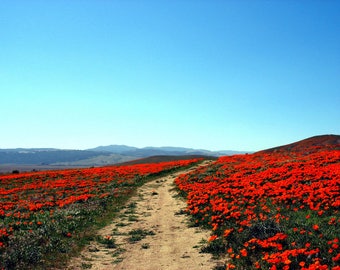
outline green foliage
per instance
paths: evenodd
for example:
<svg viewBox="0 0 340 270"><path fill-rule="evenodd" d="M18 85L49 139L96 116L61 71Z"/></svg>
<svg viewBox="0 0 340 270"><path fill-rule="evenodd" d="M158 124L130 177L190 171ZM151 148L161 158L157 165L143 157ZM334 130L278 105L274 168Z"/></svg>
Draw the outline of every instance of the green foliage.
<svg viewBox="0 0 340 270"><path fill-rule="evenodd" d="M102 237L103 236L98 236L97 238L97 242L99 242L99 243L104 245L105 247L110 249L114 248L118 247L117 246L113 237L112 236L108 236Z"/></svg>
<svg viewBox="0 0 340 270"><path fill-rule="evenodd" d="M67 261L67 258L77 253L81 248L95 238L95 232L97 228L100 228L108 224L123 205L134 192L135 188L126 189L124 193L117 197L112 196L80 203L76 203L54 211L41 211L31 215L31 225L29 230L25 228L24 224L17 225L16 231L21 232L15 234L7 243L6 249L0 249L0 268L9 269L27 269L32 267L36 269L47 269L43 267L56 264L60 267L64 267ZM102 241L109 249L115 246L114 242L104 238ZM16 224L13 217L8 218L6 217L1 221L5 224ZM129 205L128 208L133 210L133 205Z"/></svg>
<svg viewBox="0 0 340 270"><path fill-rule="evenodd" d="M129 232L130 238L129 236L128 240L130 243L134 243L139 241L143 239L148 235L155 235L155 233L151 230L136 229Z"/></svg>

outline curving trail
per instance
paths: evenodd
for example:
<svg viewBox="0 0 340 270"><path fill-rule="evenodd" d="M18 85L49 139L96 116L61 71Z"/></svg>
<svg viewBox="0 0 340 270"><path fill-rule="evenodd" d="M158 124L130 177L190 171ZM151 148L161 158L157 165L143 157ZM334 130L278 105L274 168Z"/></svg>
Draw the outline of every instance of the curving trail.
<svg viewBox="0 0 340 270"><path fill-rule="evenodd" d="M181 210L185 209L186 203L180 198L176 197L177 193L174 189L174 179L180 174L188 172L196 168L196 167L160 178L147 183L140 188L137 194L120 213L116 219L108 226L97 232L104 238L108 236L115 240L115 247L110 247L102 243L94 242L89 246L85 248L79 257L73 259L70 263L68 269L121 269L156 270L165 269L169 270L182 269L213 269L218 262L212 259L210 254L200 253L200 246L202 246L202 239L207 240L210 232L188 226L188 217L182 214ZM207 160L204 164L208 164Z"/></svg>

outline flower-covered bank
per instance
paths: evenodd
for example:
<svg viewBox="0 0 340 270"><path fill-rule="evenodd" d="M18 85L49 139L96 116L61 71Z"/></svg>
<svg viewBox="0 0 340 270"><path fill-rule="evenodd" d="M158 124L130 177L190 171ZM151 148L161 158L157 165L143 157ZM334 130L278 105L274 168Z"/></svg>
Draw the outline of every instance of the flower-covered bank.
<svg viewBox="0 0 340 270"><path fill-rule="evenodd" d="M75 169L55 171L33 172L0 176L0 269L25 269L34 265L44 265L49 258L54 262L56 254L68 254L74 245L82 244L87 235L86 231L99 219L108 215L112 215L117 205L121 205L134 191L137 187L143 184L150 176L154 176L188 166L199 161L198 159L176 161L125 166L117 166L82 169ZM45 265L42 269L48 269Z"/></svg>
<svg viewBox="0 0 340 270"><path fill-rule="evenodd" d="M196 224L210 228L212 232L207 250L216 253L228 254L230 259L227 265L227 269L340 269L340 149L338 145L332 148L316 149L312 151L290 153L282 151L222 157L213 164L177 178L176 183L187 197L188 211L193 217Z"/></svg>

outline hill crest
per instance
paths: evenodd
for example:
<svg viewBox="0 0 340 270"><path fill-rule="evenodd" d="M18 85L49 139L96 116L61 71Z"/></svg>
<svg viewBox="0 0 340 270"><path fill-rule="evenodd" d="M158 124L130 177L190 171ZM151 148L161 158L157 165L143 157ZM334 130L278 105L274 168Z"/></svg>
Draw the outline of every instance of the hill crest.
<svg viewBox="0 0 340 270"><path fill-rule="evenodd" d="M305 139L292 143L280 146L267 149L257 152L258 153L263 153L284 152L297 152L308 153L317 151L325 149L333 149L335 148L340 149L340 135L336 135L331 134L327 135L321 135L315 136Z"/></svg>

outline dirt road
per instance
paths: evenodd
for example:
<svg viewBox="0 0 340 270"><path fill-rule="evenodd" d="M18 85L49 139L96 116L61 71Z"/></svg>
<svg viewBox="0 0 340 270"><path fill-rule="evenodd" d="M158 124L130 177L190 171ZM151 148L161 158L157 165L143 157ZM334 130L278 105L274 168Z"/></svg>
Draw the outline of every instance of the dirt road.
<svg viewBox="0 0 340 270"><path fill-rule="evenodd" d="M212 259L210 254L200 253L200 245L209 238L209 232L197 228L189 227L189 221L187 216L183 212L186 206L185 202L177 196L177 192L174 189L174 179L185 170L168 176L157 179L147 183L138 190L137 196L133 197L116 219L108 226L98 232L101 240L93 242L90 246L86 247L78 258L73 259L67 269L134 269L139 270L182 269L213 269L218 262Z"/></svg>

